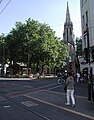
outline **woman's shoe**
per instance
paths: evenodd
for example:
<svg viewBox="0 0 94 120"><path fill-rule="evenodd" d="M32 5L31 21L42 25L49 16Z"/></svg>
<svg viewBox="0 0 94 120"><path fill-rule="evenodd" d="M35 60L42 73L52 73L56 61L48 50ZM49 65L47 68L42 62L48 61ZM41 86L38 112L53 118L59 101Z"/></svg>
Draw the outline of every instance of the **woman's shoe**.
<svg viewBox="0 0 94 120"><path fill-rule="evenodd" d="M69 106L71 104L65 103L66 106Z"/></svg>
<svg viewBox="0 0 94 120"><path fill-rule="evenodd" d="M74 109L75 105L75 104L73 104L72 106Z"/></svg>

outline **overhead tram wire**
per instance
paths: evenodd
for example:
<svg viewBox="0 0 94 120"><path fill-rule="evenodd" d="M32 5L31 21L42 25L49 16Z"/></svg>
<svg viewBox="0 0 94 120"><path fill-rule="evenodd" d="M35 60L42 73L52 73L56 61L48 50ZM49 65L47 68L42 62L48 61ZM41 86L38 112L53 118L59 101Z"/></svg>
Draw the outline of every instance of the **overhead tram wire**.
<svg viewBox="0 0 94 120"><path fill-rule="evenodd" d="M0 4L1 4L3 0L0 0Z"/></svg>
<svg viewBox="0 0 94 120"><path fill-rule="evenodd" d="M4 7L0 13L0 16L3 12L7 7L11 1L12 0L9 0L5 7ZM2 0L0 2L1 4Z"/></svg>

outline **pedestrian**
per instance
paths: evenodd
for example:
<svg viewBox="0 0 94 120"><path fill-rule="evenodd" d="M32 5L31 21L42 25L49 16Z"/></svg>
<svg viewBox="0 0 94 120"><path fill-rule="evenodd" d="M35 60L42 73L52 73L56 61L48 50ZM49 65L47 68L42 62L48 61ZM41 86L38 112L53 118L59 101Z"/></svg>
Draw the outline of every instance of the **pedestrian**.
<svg viewBox="0 0 94 120"><path fill-rule="evenodd" d="M70 99L71 97L72 107L75 107L75 103L74 92L74 79L71 72L68 73L68 78L66 80L67 92L66 93L67 103L66 101L65 105L70 105Z"/></svg>
<svg viewBox="0 0 94 120"><path fill-rule="evenodd" d="M40 75L39 76L39 72L37 72L37 79L39 79Z"/></svg>
<svg viewBox="0 0 94 120"><path fill-rule="evenodd" d="M76 77L77 75L77 83L79 83L80 79L80 73L77 72Z"/></svg>

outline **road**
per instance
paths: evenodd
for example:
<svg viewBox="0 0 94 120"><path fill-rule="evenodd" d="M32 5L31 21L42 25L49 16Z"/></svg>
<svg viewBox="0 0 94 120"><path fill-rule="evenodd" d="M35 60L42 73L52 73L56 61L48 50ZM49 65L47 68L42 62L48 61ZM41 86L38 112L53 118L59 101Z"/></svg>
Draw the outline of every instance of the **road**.
<svg viewBox="0 0 94 120"><path fill-rule="evenodd" d="M68 119L75 120L94 120L94 102L89 102L87 98L87 84L75 84L75 90L76 106L77 107L73 108L70 106L65 106L64 104L66 101L66 96L63 89L63 84L57 84L57 79L53 79L48 78L50 79L31 80L0 80L0 120L43 120L70 120Z"/></svg>

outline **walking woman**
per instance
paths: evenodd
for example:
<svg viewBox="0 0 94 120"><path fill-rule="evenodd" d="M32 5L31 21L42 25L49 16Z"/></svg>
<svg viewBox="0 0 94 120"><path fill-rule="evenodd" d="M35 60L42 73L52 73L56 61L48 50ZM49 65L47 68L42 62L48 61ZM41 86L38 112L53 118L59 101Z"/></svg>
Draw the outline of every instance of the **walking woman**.
<svg viewBox="0 0 94 120"><path fill-rule="evenodd" d="M71 72L68 73L68 78L66 79L67 93L66 92L67 102L66 101L65 105L70 105L70 97L72 102L72 107L75 107L75 103L74 92L74 79Z"/></svg>

